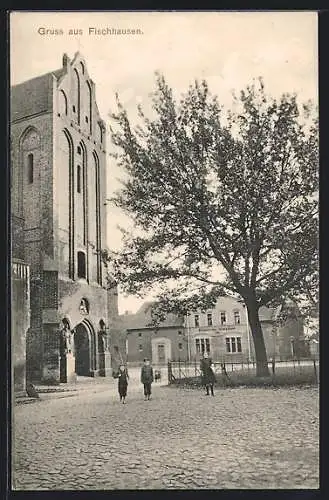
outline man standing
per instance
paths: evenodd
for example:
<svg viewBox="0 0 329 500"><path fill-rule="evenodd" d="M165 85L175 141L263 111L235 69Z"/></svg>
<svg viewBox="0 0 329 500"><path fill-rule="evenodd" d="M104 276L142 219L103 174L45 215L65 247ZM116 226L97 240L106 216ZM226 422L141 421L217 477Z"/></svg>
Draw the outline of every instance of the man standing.
<svg viewBox="0 0 329 500"><path fill-rule="evenodd" d="M151 385L154 379L153 378L153 369L148 359L144 359L144 365L142 366L141 373L141 382L144 386L144 400L150 400L151 392Z"/></svg>

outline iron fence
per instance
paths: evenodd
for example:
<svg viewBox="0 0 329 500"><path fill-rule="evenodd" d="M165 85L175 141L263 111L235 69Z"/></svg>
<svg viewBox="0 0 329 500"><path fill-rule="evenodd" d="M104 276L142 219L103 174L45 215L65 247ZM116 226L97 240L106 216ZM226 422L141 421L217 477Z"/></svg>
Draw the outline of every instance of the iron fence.
<svg viewBox="0 0 329 500"><path fill-rule="evenodd" d="M303 376L311 381L318 383L319 379L319 360L316 358L310 358L308 359L272 360L268 362L269 371L272 377L286 377L292 379ZM238 382L244 379L248 379L256 377L256 361L215 361L212 366L217 382L233 380ZM181 360L168 362L168 380L169 384L178 381L196 379L201 377L200 363L196 358L192 361L183 361Z"/></svg>

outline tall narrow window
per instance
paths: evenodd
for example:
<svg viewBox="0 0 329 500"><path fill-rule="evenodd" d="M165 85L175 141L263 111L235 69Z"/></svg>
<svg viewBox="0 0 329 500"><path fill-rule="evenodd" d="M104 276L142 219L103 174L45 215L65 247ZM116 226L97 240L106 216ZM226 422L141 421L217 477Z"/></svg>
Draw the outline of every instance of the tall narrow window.
<svg viewBox="0 0 329 500"><path fill-rule="evenodd" d="M208 326L212 326L213 322L212 321L212 313L208 313L207 316L207 322Z"/></svg>
<svg viewBox="0 0 329 500"><path fill-rule="evenodd" d="M240 319L240 312L238 311L234 311L234 320L235 324L240 324L241 320Z"/></svg>
<svg viewBox="0 0 329 500"><path fill-rule="evenodd" d="M80 80L79 75L76 69L75 69L73 73L74 77L74 83L75 101L77 105L77 111L76 109L77 115L77 121L79 125L80 123Z"/></svg>
<svg viewBox="0 0 329 500"><path fill-rule="evenodd" d="M97 263L97 283L101 285L102 283L102 265L100 256L101 244L101 232L100 209L100 181L99 162L98 157L94 151L93 157L94 156L95 180L95 199L94 197L95 203L94 207L95 213L95 218L93 222L96 226L96 251L97 257L96 255Z"/></svg>
<svg viewBox="0 0 329 500"><path fill-rule="evenodd" d="M59 109L61 114L67 115L67 98L65 93L62 89L59 94Z"/></svg>
<svg viewBox="0 0 329 500"><path fill-rule="evenodd" d="M89 121L89 131L91 135L92 133L92 91L90 83L87 80L86 84L87 88L88 104L88 116L85 117L87 124Z"/></svg>
<svg viewBox="0 0 329 500"><path fill-rule="evenodd" d="M85 253L80 251L78 253L78 278L86 278L86 260Z"/></svg>
<svg viewBox="0 0 329 500"><path fill-rule="evenodd" d="M81 193L81 166L79 165L77 165L77 192L80 193Z"/></svg>
<svg viewBox="0 0 329 500"><path fill-rule="evenodd" d="M220 321L222 325L226 324L226 312L221 312L220 315Z"/></svg>
<svg viewBox="0 0 329 500"><path fill-rule="evenodd" d="M28 179L28 183L31 184L33 183L34 165L34 158L32 153L30 153L29 155L28 153L27 161Z"/></svg>
<svg viewBox="0 0 329 500"><path fill-rule="evenodd" d="M195 327L199 327L199 315L196 314L194 317L195 323Z"/></svg>

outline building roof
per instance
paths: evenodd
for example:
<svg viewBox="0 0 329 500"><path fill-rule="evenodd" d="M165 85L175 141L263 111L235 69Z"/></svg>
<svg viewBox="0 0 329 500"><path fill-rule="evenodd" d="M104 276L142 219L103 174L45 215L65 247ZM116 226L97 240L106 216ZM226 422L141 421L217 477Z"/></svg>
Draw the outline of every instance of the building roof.
<svg viewBox="0 0 329 500"><path fill-rule="evenodd" d="M54 73L50 72L47 74L37 77L14 86L11 89L11 120L15 121L25 117L41 113L46 112L52 109L52 97L53 77ZM56 70L58 75L60 70Z"/></svg>
<svg viewBox="0 0 329 500"><path fill-rule="evenodd" d="M119 316L119 321L121 328L128 330L136 330L150 328L151 316L151 307L156 302L145 302L135 314L127 313ZM259 310L259 318L261 322L272 322L276 320L282 308L281 306L271 307L262 306ZM172 313L168 313L166 319L158 325L161 328L168 327L166 328L175 327L184 327L184 317Z"/></svg>
<svg viewBox="0 0 329 500"><path fill-rule="evenodd" d="M120 315L120 321L123 327L128 330L132 330L148 328L150 327L151 317L151 309L154 302L145 302L135 314L128 314ZM159 328L168 327L183 327L184 321L183 317L180 317L174 314L169 313L164 321L159 324Z"/></svg>

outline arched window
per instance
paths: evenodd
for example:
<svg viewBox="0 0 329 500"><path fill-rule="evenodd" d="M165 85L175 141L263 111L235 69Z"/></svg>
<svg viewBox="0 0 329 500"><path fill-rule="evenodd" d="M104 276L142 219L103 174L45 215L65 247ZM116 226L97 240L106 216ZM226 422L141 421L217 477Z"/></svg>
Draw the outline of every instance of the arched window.
<svg viewBox="0 0 329 500"><path fill-rule="evenodd" d="M86 278L86 257L84 252L80 251L79 251L77 255L78 263L78 278Z"/></svg>
<svg viewBox="0 0 329 500"><path fill-rule="evenodd" d="M86 83L87 87L88 105L89 108L88 111L89 116L86 116L86 123L90 122L89 123L89 130L91 135L92 133L92 90L89 82L87 81Z"/></svg>
<svg viewBox="0 0 329 500"><path fill-rule="evenodd" d="M81 193L81 165L77 165L77 192L80 193Z"/></svg>
<svg viewBox="0 0 329 500"><path fill-rule="evenodd" d="M27 157L27 165L28 179L28 183L31 184L33 183L34 165L34 158L32 153L29 153Z"/></svg>
<svg viewBox="0 0 329 500"><path fill-rule="evenodd" d="M100 143L103 143L103 129L101 124L99 122L98 125L98 134Z"/></svg>
<svg viewBox="0 0 329 500"><path fill-rule="evenodd" d="M76 94L75 97L75 101L77 105L76 114L77 112L77 121L79 125L80 123L80 80L79 75L76 69L75 69L73 73L74 73L74 89ZM75 107L73 105L73 111L75 111Z"/></svg>
<svg viewBox="0 0 329 500"><path fill-rule="evenodd" d="M60 113L63 114L67 115L67 98L65 93L62 89L60 92L60 103L59 110L60 108Z"/></svg>
<svg viewBox="0 0 329 500"><path fill-rule="evenodd" d="M69 266L68 273L70 278L74 280L75 272L75 262L76 258L74 241L75 239L75 207L74 203L75 187L74 178L75 180L74 154L74 150L72 138L68 131L65 128L61 136L58 163L60 170L60 178L64 185L68 187L68 194L66 190L60 190L59 217L59 222L60 228L64 230L69 236L69 257L68 262Z"/></svg>
<svg viewBox="0 0 329 500"><path fill-rule="evenodd" d="M97 264L97 283L102 285L102 273L100 253L101 247L101 236L100 213L100 187L99 164L99 160L97 155L94 151L93 155L94 159L95 177L95 203L94 212L96 216L94 222L96 225L96 242Z"/></svg>

